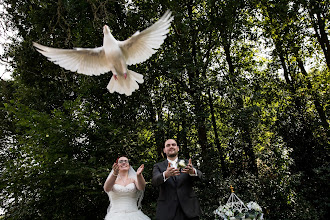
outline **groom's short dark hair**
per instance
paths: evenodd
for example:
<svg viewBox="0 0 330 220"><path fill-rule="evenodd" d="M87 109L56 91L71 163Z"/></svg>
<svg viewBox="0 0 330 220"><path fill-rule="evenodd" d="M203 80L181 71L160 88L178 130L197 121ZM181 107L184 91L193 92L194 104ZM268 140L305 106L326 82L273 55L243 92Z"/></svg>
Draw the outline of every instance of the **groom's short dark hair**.
<svg viewBox="0 0 330 220"><path fill-rule="evenodd" d="M177 143L177 141L176 140L172 138L167 138L169 139L166 139L163 145L163 148L167 147L165 145L165 143L169 140L171 140L175 141L176 145Z"/></svg>

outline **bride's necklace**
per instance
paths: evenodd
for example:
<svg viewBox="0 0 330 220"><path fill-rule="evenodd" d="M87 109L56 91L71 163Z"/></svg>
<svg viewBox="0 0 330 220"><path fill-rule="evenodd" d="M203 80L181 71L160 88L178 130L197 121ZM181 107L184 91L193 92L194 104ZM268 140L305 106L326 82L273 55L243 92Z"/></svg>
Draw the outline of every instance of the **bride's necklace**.
<svg viewBox="0 0 330 220"><path fill-rule="evenodd" d="M126 177L126 179L123 179L120 175L119 177L122 181L125 186L126 184L127 179L128 180L128 177Z"/></svg>

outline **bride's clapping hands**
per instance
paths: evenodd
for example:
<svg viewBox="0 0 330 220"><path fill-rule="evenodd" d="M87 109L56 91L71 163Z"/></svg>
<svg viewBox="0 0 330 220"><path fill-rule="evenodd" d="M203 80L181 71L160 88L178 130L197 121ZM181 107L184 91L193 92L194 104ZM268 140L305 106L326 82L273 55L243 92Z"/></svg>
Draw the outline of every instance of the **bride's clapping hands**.
<svg viewBox="0 0 330 220"><path fill-rule="evenodd" d="M144 169L144 164L142 164L137 170L136 172L137 178L136 186L138 190L144 190L145 188L145 184L146 186L145 180L142 174L142 173Z"/></svg>
<svg viewBox="0 0 330 220"><path fill-rule="evenodd" d="M117 163L114 163L112 167L113 171L113 173L116 177L119 173L119 167Z"/></svg>
<svg viewBox="0 0 330 220"><path fill-rule="evenodd" d="M140 175L141 175L144 169L144 164L142 164L137 170L136 174L139 176Z"/></svg>

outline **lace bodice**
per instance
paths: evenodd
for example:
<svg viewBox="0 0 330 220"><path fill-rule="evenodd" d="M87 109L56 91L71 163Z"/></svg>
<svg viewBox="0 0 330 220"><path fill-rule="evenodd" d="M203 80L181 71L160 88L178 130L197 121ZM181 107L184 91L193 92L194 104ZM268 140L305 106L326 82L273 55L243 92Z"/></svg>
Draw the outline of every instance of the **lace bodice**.
<svg viewBox="0 0 330 220"><path fill-rule="evenodd" d="M134 212L138 210L137 201L137 191L136 187L134 183L131 183L125 186L115 184L110 192L108 192L111 204L110 212L126 212L124 213L130 212Z"/></svg>

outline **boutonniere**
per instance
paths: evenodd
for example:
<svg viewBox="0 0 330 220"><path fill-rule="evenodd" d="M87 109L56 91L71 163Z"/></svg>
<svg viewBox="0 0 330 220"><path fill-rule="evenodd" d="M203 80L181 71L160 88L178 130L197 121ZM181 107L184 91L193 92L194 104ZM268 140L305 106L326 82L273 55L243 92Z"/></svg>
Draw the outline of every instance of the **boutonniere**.
<svg viewBox="0 0 330 220"><path fill-rule="evenodd" d="M186 166L186 164L184 160L180 160L178 163L178 167L181 168L185 168Z"/></svg>

